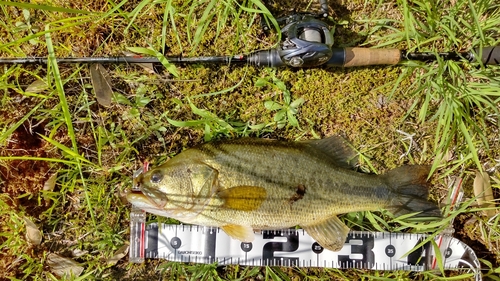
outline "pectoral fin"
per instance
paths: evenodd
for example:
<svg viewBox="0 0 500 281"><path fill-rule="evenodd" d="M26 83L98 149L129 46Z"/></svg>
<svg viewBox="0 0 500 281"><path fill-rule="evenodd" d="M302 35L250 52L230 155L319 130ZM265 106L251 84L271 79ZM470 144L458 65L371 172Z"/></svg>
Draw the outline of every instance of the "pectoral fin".
<svg viewBox="0 0 500 281"><path fill-rule="evenodd" d="M317 241L320 245L326 249L333 251L337 251L341 250L343 246L347 236L349 229L336 215L325 220L315 224L307 225L301 225L303 229Z"/></svg>
<svg viewBox="0 0 500 281"><path fill-rule="evenodd" d="M218 197L224 200L223 207L232 209L236 210L247 211L252 211L258 209L262 203L266 198L267 192L263 187L249 186L238 186L223 190L217 193Z"/></svg>
<svg viewBox="0 0 500 281"><path fill-rule="evenodd" d="M231 238L244 242L251 242L255 239L255 235L252 228L248 226L234 225L227 225L221 227L223 231L227 233Z"/></svg>

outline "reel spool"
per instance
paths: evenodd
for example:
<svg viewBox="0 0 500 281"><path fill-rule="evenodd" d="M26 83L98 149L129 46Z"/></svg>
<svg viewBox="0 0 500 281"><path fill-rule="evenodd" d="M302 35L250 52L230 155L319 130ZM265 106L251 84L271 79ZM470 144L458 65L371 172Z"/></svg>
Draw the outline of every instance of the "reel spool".
<svg viewBox="0 0 500 281"><path fill-rule="evenodd" d="M327 24L308 15L292 15L285 21L289 22L282 29L283 40L278 51L279 56L284 64L294 67L315 67L326 63L333 55L332 49L333 39Z"/></svg>

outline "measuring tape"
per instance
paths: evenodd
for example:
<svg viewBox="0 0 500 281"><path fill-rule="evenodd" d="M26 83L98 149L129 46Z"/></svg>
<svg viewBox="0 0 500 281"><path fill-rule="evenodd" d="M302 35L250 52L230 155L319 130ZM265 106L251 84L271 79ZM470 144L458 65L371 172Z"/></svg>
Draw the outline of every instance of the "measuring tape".
<svg viewBox="0 0 500 281"><path fill-rule="evenodd" d="M224 265L235 264L251 266L286 266L307 267L350 268L378 270L398 270L421 271L438 269L433 246L430 240L421 247L413 249L428 237L424 234L394 233L351 231L348 236L342 249L337 252L328 251L322 247L302 229L289 229L274 231L266 231L256 232L255 240L251 243L245 243L231 238L218 228L189 225L178 225L151 223L146 225L144 212L136 210L132 214L129 258L130 262L141 263L145 258L154 259L164 259L172 261L202 263ZM434 240L442 244L439 248L442 253L443 268L451 270L465 270L475 273L476 280L480 280L480 263L474 251L467 245L459 240L448 235L439 235Z"/></svg>

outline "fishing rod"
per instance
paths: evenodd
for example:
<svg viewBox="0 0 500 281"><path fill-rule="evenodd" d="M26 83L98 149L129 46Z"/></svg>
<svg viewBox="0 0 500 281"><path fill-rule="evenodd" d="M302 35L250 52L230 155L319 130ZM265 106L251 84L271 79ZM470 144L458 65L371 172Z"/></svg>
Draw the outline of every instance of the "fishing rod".
<svg viewBox="0 0 500 281"><path fill-rule="evenodd" d="M320 0L321 10L320 14L300 13L291 15L277 19L278 23L285 26L281 29L282 40L277 48L257 51L249 54L230 56L203 56L193 57L171 56L165 57L169 63L180 64L245 64L262 67L279 67L288 66L297 68L304 67L334 66L347 67L381 65L394 65L404 61L419 61L430 62L438 59L458 61L463 60L474 62L479 61L486 65L495 65L500 64L500 46L491 46L464 52L443 52L439 53L423 52L412 52L396 49L376 49L356 47L350 48L339 48L333 47L333 37L327 24L321 20L328 16L328 6L325 0ZM84 63L117 64L151 63L159 64L160 60L155 57L131 56L122 56L118 57L78 57L56 58L57 63L64 64ZM26 58L0 58L0 64L48 64L48 57L28 57Z"/></svg>
<svg viewBox="0 0 500 281"><path fill-rule="evenodd" d="M171 56L165 57L169 63L186 64L247 64L256 66L279 67L283 66L302 67L334 66L347 67L381 65L394 65L404 61L422 61L426 62L435 61L438 57L444 60L451 60L456 61L465 60L471 62L481 61L484 65L495 65L500 64L500 46L489 46L481 49L477 48L473 51L463 52L442 52L438 53L422 52L409 52L397 49L376 49L355 47L351 48L332 48L328 50L318 50L314 47L295 51L293 55L287 57L284 51L277 48L259 51L244 55L228 56L205 56L193 57ZM77 57L55 58L58 64L96 63L105 64L123 64L146 63L160 64L159 58L153 57L146 57L138 56L106 57ZM45 57L29 57L25 58L0 58L0 64L47 64L49 59ZM481 58L477 59L478 53L482 53Z"/></svg>

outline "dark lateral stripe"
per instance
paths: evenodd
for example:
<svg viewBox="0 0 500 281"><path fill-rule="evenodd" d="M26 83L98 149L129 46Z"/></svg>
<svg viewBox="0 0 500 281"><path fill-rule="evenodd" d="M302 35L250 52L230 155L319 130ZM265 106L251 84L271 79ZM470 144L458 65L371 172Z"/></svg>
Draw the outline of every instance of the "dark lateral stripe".
<svg viewBox="0 0 500 281"><path fill-rule="evenodd" d="M215 143L211 143L206 145L201 146L199 149L209 157L218 158L218 160L222 166L228 166L233 167L239 171L243 173L249 174L262 180L267 183L281 185L286 187L288 183L283 181L277 180L271 175L262 173L260 174L253 171L242 165L248 161L248 159L244 159L232 153L225 149L223 144L221 145ZM227 156L222 159L216 156L221 154Z"/></svg>
<svg viewBox="0 0 500 281"><path fill-rule="evenodd" d="M216 156L217 151L214 148L213 150L213 146L209 144L205 144L193 149L197 149L208 156L209 157L215 158Z"/></svg>

